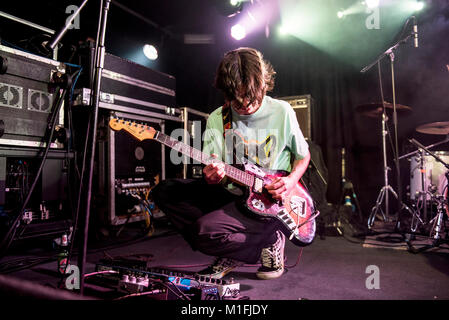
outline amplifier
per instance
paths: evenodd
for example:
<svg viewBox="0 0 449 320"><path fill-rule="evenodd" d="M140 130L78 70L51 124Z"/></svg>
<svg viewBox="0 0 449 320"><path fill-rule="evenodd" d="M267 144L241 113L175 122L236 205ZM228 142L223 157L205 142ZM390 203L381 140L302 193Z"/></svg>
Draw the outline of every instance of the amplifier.
<svg viewBox="0 0 449 320"><path fill-rule="evenodd" d="M128 60L108 53L105 53L100 92L100 103L99 107L111 110L137 114L152 117L156 117L178 121L182 121L179 118L181 111L175 107L176 103L176 80L173 76L163 73L154 70ZM94 48L89 48L87 54L82 58L90 71L87 77L80 79L82 89L76 91L77 95L75 105L90 105L90 90L86 88L92 88L94 71L95 67L94 62Z"/></svg>
<svg viewBox="0 0 449 320"><path fill-rule="evenodd" d="M0 119L5 131L0 138L0 145L8 145L34 147L45 147L42 140L46 132L47 122L52 111L54 91L52 77L55 72L66 73L65 64L57 61L45 58L22 51L0 45ZM64 126L64 112L60 112L57 125ZM64 147L59 144L53 144L52 147Z"/></svg>
<svg viewBox="0 0 449 320"><path fill-rule="evenodd" d="M279 97L278 99L286 101L290 104L295 111L300 128L304 136L308 140L312 140L313 126L312 120L314 103L314 99L309 95L300 95L296 96Z"/></svg>
<svg viewBox="0 0 449 320"><path fill-rule="evenodd" d="M100 97L99 108L107 110L123 112L131 114L169 120L179 122L183 122L182 117L182 112L179 108L171 107L149 101L136 99L132 95L128 96L124 96L114 93L100 91ZM75 90L75 96L74 106L91 106L91 90L88 88L83 88Z"/></svg>
<svg viewBox="0 0 449 320"><path fill-rule="evenodd" d="M122 131L116 132L108 128L111 115L105 114L100 117L99 129L106 131L105 139L99 139L98 153L99 157L99 181L100 193L105 194L108 200L107 223L115 226L147 219L147 212L141 209L141 202L145 200L150 190L160 180L165 178L165 146L156 141L150 140L139 141L126 132ZM150 118L126 113L114 112L115 116L137 122L149 124L161 132L165 132L165 123L162 119Z"/></svg>

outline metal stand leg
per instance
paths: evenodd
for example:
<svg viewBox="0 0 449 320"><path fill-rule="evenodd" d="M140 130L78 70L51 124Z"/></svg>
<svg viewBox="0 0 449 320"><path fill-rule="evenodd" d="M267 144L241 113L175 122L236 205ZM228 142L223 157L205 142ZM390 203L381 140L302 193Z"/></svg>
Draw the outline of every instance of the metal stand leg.
<svg viewBox="0 0 449 320"><path fill-rule="evenodd" d="M437 213L438 211L437 215L429 222L432 223L433 221L433 227L431 231L430 232L430 237L434 238L434 243L438 243L440 241L441 237L440 233L441 233L443 225L444 210L445 202L444 196L438 196L437 195L436 200L438 202Z"/></svg>
<svg viewBox="0 0 449 320"><path fill-rule="evenodd" d="M386 147L386 136L388 133L386 129L386 123L387 117L384 110L382 117L382 143L383 159L384 181L384 186L381 190L376 201L376 205L374 206L368 219L368 229L370 229L374 223L375 218L380 209L380 211L385 222L387 219L389 207L389 196L388 191L392 192L397 199L397 195L393 188L389 185L388 178L388 170L390 170L387 164ZM381 208L382 203L385 198L385 213Z"/></svg>
<svg viewBox="0 0 449 320"><path fill-rule="evenodd" d="M385 197L386 201L386 206L388 206L388 194L389 190L397 199L397 195L396 193L390 185L386 185L388 186L385 186L381 189L377 199L376 202L375 206L372 208L371 213L368 219L368 227L370 230L374 223L376 217L379 211L382 215L383 220L387 222L387 217L383 210L382 209L382 203Z"/></svg>
<svg viewBox="0 0 449 320"><path fill-rule="evenodd" d="M387 185L382 188L380 192L376 201L376 205L373 207L370 215L368 219L368 228L371 229L374 223L376 217L379 211L382 215L383 219L386 223L387 217L383 211L381 207L384 197L388 197L388 192L391 192L396 199L398 199L398 195L390 185ZM415 211L402 202L402 208L399 210L405 209L413 216L418 216Z"/></svg>
<svg viewBox="0 0 449 320"><path fill-rule="evenodd" d="M433 195L431 192L427 191L421 191L416 194L415 204L416 202L416 209L412 217L411 224L411 232L415 233L417 229L419 224L424 225L427 223L428 209L427 207L429 202L430 203L432 203ZM421 219L421 208L423 212L423 219ZM429 195L430 202L427 198Z"/></svg>

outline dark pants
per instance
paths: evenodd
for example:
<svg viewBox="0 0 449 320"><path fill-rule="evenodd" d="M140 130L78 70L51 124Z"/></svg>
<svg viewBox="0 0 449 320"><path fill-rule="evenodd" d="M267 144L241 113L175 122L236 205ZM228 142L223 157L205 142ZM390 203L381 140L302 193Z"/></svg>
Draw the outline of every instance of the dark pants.
<svg viewBox="0 0 449 320"><path fill-rule="evenodd" d="M252 264L258 262L262 249L276 242L276 231L279 227L279 222L275 219L259 218L243 209L236 197L227 191L220 185L209 185L203 180L170 179L160 182L158 186L153 189L152 194L155 203L168 217L174 226L178 230L193 249L208 255L230 258Z"/></svg>

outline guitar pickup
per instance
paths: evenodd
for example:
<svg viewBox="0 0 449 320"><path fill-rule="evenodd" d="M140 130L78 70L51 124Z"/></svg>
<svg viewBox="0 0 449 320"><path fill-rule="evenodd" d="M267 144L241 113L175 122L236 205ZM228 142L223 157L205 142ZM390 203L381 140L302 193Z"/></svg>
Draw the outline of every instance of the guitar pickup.
<svg viewBox="0 0 449 320"><path fill-rule="evenodd" d="M263 180L259 178L255 177L255 179L253 187L254 192L258 193L262 193L263 191Z"/></svg>

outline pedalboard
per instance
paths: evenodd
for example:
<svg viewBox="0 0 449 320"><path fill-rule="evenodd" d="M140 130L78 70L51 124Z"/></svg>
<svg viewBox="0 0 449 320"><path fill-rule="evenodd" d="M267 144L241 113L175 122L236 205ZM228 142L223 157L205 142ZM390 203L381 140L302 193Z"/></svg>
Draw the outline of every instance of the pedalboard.
<svg viewBox="0 0 449 320"><path fill-rule="evenodd" d="M211 300L234 299L238 298L240 293L240 284L232 279L217 279L206 276L186 273L167 269L157 268L146 268L146 262L137 260L102 260L96 266L96 270L100 276L106 277L110 280L115 279L117 286L122 290L138 294L143 294L154 289L154 284L170 284L176 287L180 291L189 296L194 300Z"/></svg>

